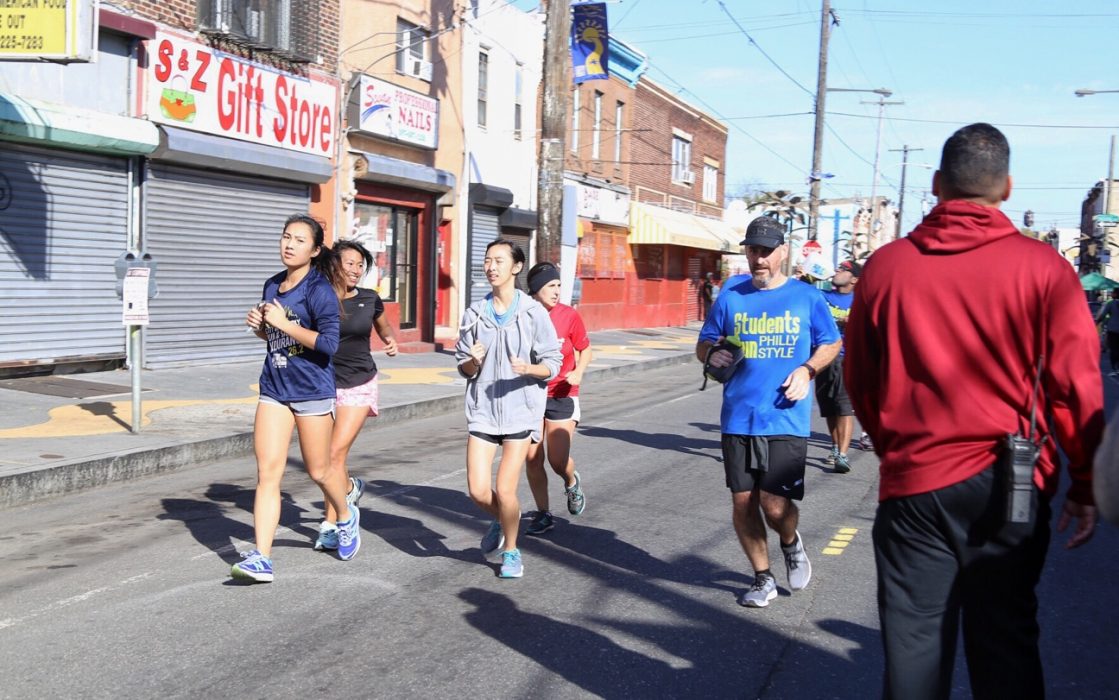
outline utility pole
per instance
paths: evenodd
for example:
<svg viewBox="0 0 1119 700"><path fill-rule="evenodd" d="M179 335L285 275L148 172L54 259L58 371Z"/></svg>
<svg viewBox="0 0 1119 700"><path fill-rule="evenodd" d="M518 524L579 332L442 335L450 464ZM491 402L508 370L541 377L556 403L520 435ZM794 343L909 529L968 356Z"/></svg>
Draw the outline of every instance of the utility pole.
<svg viewBox="0 0 1119 700"><path fill-rule="evenodd" d="M815 120L812 165L810 175L809 214L807 240L817 240L818 230L818 216L820 187L822 175L822 153L825 122L825 100L827 89L827 67L828 47L830 36L831 17L830 0L822 0L820 39L818 62L818 76L815 103Z"/></svg>
<svg viewBox="0 0 1119 700"><path fill-rule="evenodd" d="M861 102L865 104L874 104L879 106L876 133L876 143L870 204L871 208L870 230L868 232L867 246L868 252L873 252L874 248L872 244L877 231L879 206L876 201L876 192L879 174L879 165L882 124L885 106L904 105L904 101L887 101L881 96L877 102Z"/></svg>
<svg viewBox="0 0 1119 700"><path fill-rule="evenodd" d="M544 50L543 54L541 136L538 183L538 225L536 235L536 261L560 262L562 236L563 180L567 118L567 67L570 62L568 44L570 29L570 0L544 0L546 14Z"/></svg>
<svg viewBox="0 0 1119 700"><path fill-rule="evenodd" d="M901 237L903 229L903 219L905 190L907 159L909 153L924 150L916 147L912 149L904 144L902 149L890 149L891 152L902 152L903 156L899 194L897 225L895 233L895 239Z"/></svg>

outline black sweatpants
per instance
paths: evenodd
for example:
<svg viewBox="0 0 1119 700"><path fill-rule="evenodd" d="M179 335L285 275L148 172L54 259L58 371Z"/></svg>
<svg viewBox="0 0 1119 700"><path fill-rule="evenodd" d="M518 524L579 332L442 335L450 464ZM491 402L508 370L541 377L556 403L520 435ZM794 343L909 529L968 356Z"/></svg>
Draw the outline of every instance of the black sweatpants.
<svg viewBox="0 0 1119 700"><path fill-rule="evenodd" d="M877 564L879 614L886 660L884 697L907 700L949 697L960 618L972 691L974 698L1043 698L1044 688L1038 645L1037 600L1035 592L1050 540L1048 502L1034 490L1036 506L1034 523L1002 524L1000 496L992 467L967 480L933 492L882 501L872 530Z"/></svg>

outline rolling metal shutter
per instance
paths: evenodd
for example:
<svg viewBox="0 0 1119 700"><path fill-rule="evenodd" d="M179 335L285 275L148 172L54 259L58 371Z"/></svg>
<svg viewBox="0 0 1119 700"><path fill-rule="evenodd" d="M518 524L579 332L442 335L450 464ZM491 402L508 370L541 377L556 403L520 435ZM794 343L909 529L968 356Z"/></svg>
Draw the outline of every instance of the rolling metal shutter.
<svg viewBox="0 0 1119 700"><path fill-rule="evenodd" d="M4 299L4 322L0 323L0 364L50 362L64 359L123 358L125 354L125 332L122 323L122 305L116 295L115 260L126 250L129 184L126 160L0 142L0 298Z"/></svg>
<svg viewBox="0 0 1119 700"><path fill-rule="evenodd" d="M151 323L146 333L145 366L153 367L234 361L263 357L263 343L253 334L245 331L244 318L250 306L259 301L264 280L284 269L279 257L279 241L283 223L290 214L306 212L309 202L307 185L251 178L153 163L145 186L145 248L156 259L159 296L150 303Z"/></svg>
<svg viewBox="0 0 1119 700"><path fill-rule="evenodd" d="M511 229L507 228L502 231L502 237L512 241L520 247L526 256L526 261L517 277L517 288L528 293L528 272L530 268L528 261L531 245L531 234L521 229Z"/></svg>
<svg viewBox="0 0 1119 700"><path fill-rule="evenodd" d="M472 213L470 239L470 266L469 270L468 305L482 298L491 291L491 287L485 275L483 266L487 245L498 238L500 233L499 221L500 209L481 206L475 206Z"/></svg>

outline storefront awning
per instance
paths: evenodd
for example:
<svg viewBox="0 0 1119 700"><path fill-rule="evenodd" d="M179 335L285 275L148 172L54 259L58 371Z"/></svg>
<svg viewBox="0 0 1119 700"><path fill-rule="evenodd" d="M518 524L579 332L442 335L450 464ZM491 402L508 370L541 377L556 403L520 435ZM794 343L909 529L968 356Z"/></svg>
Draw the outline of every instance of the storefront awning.
<svg viewBox="0 0 1119 700"><path fill-rule="evenodd" d="M320 184L329 180L333 173L333 168L329 159L316 155L166 126L161 126L162 138L159 148L151 155L151 159L238 172L250 172L255 175L298 182Z"/></svg>
<svg viewBox="0 0 1119 700"><path fill-rule="evenodd" d="M117 155L141 155L151 153L159 144L159 133L150 121L18 97L10 93L0 92L0 138L9 140Z"/></svg>
<svg viewBox="0 0 1119 700"><path fill-rule="evenodd" d="M711 219L652 205L635 202L631 204L629 243L634 244L663 244L727 252L737 252L742 235L729 224L719 220Z"/></svg>
<svg viewBox="0 0 1119 700"><path fill-rule="evenodd" d="M456 177L450 172L420 164L362 151L350 151L359 158L356 158L353 179L393 185L441 194L453 190L456 184Z"/></svg>

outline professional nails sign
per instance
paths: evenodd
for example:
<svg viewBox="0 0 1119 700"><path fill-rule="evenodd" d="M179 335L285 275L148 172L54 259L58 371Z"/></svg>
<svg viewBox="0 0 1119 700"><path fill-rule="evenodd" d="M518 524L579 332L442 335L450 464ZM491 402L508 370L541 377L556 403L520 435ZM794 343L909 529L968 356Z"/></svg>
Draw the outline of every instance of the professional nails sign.
<svg viewBox="0 0 1119 700"><path fill-rule="evenodd" d="M166 34L160 33L148 43L147 118L164 124L327 157L333 157L336 119L337 88L330 84L313 80L218 51L208 46Z"/></svg>
<svg viewBox="0 0 1119 700"><path fill-rule="evenodd" d="M415 91L409 90L381 80L362 75L356 87L358 94L356 114L351 110L349 122L351 126L356 126L358 131L429 149L436 149L438 144L439 100Z"/></svg>

